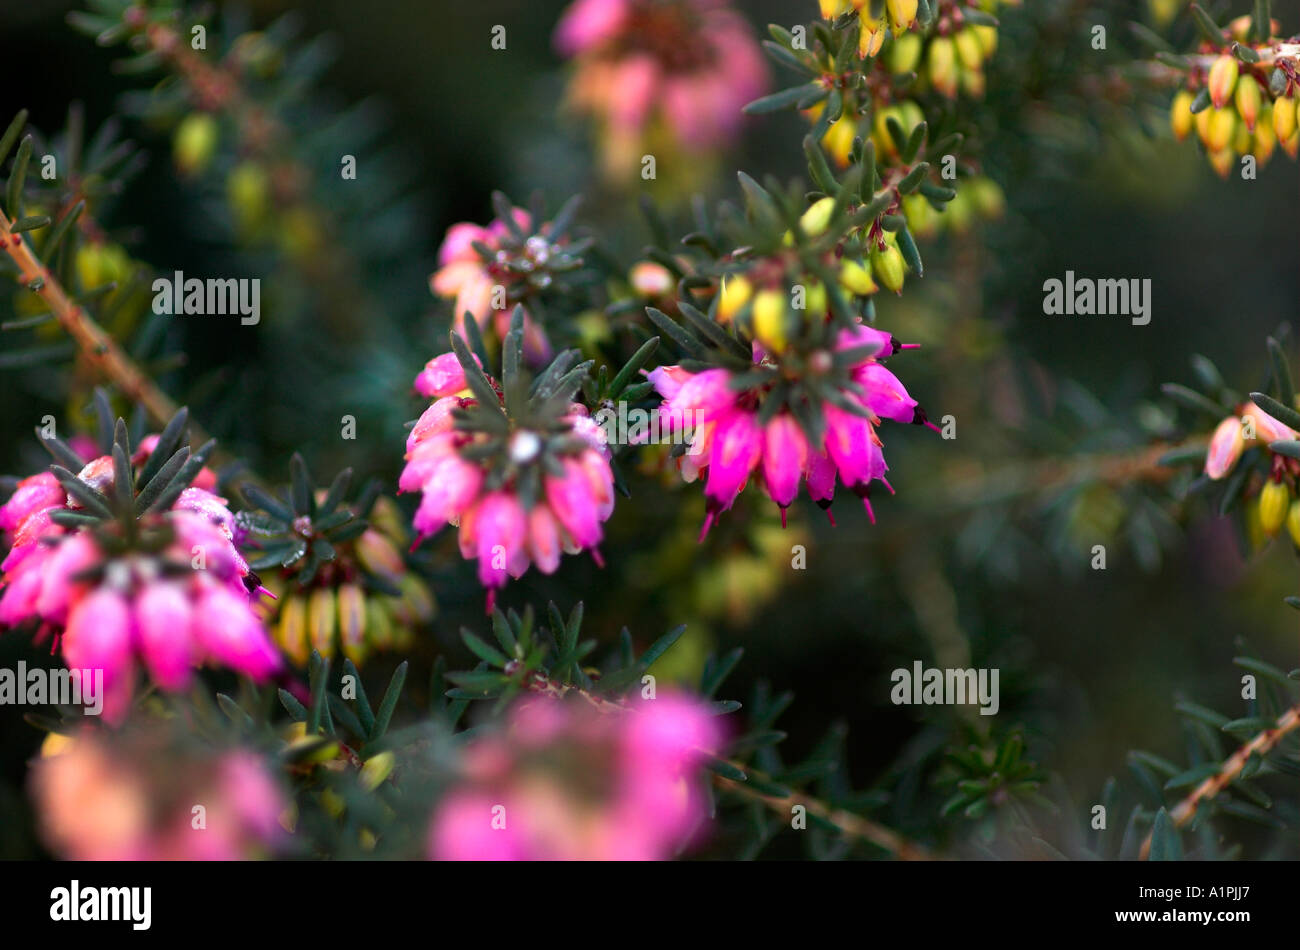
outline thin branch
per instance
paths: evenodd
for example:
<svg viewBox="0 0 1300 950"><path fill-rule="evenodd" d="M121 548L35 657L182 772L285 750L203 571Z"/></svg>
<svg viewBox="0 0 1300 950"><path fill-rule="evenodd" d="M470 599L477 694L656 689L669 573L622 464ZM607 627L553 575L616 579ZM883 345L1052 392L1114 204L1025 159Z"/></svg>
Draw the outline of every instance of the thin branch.
<svg viewBox="0 0 1300 950"><path fill-rule="evenodd" d="M867 841L904 861L930 860L934 857L928 850L888 828L841 808L834 808L819 800L796 792L784 797L767 795L746 784L714 774L714 779L719 786L759 801L788 819L794 806L803 806L807 812L833 824L844 834ZM743 771L754 771L748 766L727 760L729 764Z"/></svg>
<svg viewBox="0 0 1300 950"><path fill-rule="evenodd" d="M1205 780L1177 805L1170 814L1175 826L1181 828L1193 818L1201 804L1214 798L1238 776L1252 755L1265 756L1288 734L1300 727L1300 703L1285 712L1272 727L1254 736L1225 761L1219 771ZM1148 859L1153 835L1149 833L1140 850L1140 860Z"/></svg>
<svg viewBox="0 0 1300 950"><path fill-rule="evenodd" d="M0 240L4 251L18 267L20 281L43 300L56 320L75 342L87 361L105 378L115 383L127 398L142 405L157 424L166 424L180 408L88 313L86 309L73 300L45 266L39 261L23 234L13 234L13 223L0 211ZM206 442L208 437L198 424L191 421L190 430L196 445Z"/></svg>

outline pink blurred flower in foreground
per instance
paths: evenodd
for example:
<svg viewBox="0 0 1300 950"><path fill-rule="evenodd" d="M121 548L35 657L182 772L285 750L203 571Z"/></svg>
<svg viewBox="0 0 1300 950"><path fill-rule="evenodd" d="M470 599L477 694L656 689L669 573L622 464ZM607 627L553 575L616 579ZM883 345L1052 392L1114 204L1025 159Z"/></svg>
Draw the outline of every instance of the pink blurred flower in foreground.
<svg viewBox="0 0 1300 950"><path fill-rule="evenodd" d="M128 532L120 512L98 521L85 521L94 515L50 472L25 479L0 511L0 521L11 547L0 566L0 629L35 621L55 636L65 662L83 681L83 695L94 670L102 670L104 717L115 724L125 718L134 689L138 657L160 687L171 692L188 687L194 667L208 661L262 679L279 669L280 659L252 605L261 586L232 541L233 517L224 499L193 485L178 492L168 509L128 515L132 525ZM105 455L86 464L76 481L106 497L114 494L114 458ZM150 459L147 453L136 456L142 465Z"/></svg>
<svg viewBox="0 0 1300 950"><path fill-rule="evenodd" d="M262 856L284 836L278 820L288 803L278 785L258 757L241 749L222 752L168 744L152 733L107 736L88 729L73 739L52 734L42 755L32 766L30 784L43 839L58 856L73 860L236 860Z"/></svg>
<svg viewBox="0 0 1300 950"><path fill-rule="evenodd" d="M742 107L766 92L770 76L755 34L745 19L720 0L576 0L562 16L553 39L558 52L575 60L576 69L567 95L574 110L597 119L604 139L606 170L612 175L623 174L640 161L649 141L664 136L687 152L697 154L716 150L734 140L743 121Z"/></svg>
<svg viewBox="0 0 1300 950"><path fill-rule="evenodd" d="M689 451L678 460L683 478L690 482L704 475L707 512L702 538L720 512L728 510L755 473L769 497L781 508L782 520L803 483L811 498L829 512L837 480L860 497L873 523L874 515L869 498L872 482L879 481L890 491L882 441L876 431L882 420L933 426L898 378L881 362L903 348L891 335L861 324L839 333L834 349L802 355L804 370L819 374L822 385L836 388L836 401L806 403L805 417L812 416L819 436L813 436L787 404L769 413L764 406L772 385L736 389L731 371L719 367L692 374L676 366L662 366L647 374L664 400L660 411L670 418L694 419L694 436ZM767 369L781 370L783 360L754 343L754 363ZM852 362L839 361L840 381L830 375L837 366L837 354L847 355Z"/></svg>
<svg viewBox="0 0 1300 950"><path fill-rule="evenodd" d="M670 857L705 817L705 805L691 782L705 760L717 750L720 739L717 721L700 701L684 696L662 695L657 699L638 702L622 711L600 711L585 702L546 698L523 701L512 710L506 734L485 736L467 748L464 779L440 803L431 821L428 856L440 860L658 860Z"/></svg>

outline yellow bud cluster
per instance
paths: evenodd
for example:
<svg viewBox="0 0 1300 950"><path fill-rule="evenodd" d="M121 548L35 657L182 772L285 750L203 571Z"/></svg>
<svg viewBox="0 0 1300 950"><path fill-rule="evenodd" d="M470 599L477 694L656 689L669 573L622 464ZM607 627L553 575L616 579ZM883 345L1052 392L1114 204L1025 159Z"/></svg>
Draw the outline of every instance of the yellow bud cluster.
<svg viewBox="0 0 1300 950"><path fill-rule="evenodd" d="M1197 113L1192 112L1198 96L1192 91L1184 89L1175 94L1170 111L1170 129L1177 140L1183 140L1194 130L1215 170L1224 178L1230 174L1242 156L1251 155L1259 166L1268 162L1278 144L1293 158L1300 149L1300 137L1296 98L1287 92L1270 101L1264 78L1257 70L1244 69L1235 56L1226 53L1217 57L1210 66L1202 99L1208 95L1209 103Z"/></svg>
<svg viewBox="0 0 1300 950"><path fill-rule="evenodd" d="M305 663L313 648L328 658L339 652L359 665L373 651L409 648L416 627L431 620L437 609L431 592L423 580L406 569L400 550L405 541L402 526L390 499L380 499L372 510L369 528L356 540L340 546L331 565L341 569L320 571L308 586L301 586L292 575L271 574L263 577L263 583L278 599L274 601L263 600L259 606L280 647L296 663ZM396 595L367 584L366 575L376 576L398 590Z"/></svg>

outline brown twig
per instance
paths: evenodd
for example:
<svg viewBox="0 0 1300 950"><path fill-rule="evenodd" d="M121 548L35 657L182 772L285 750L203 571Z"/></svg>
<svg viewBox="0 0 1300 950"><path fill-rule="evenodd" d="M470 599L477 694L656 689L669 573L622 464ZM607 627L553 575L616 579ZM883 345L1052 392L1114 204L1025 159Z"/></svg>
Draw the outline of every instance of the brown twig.
<svg viewBox="0 0 1300 950"><path fill-rule="evenodd" d="M179 408L91 316L84 307L75 302L37 257L23 235L12 233L13 223L0 211L0 240L4 251L18 268L20 281L44 301L54 318L74 341L85 358L104 378L115 383L127 398L142 405L155 422L161 425L169 421ZM194 440L201 445L209 439L197 424L191 421L190 426Z"/></svg>
<svg viewBox="0 0 1300 950"><path fill-rule="evenodd" d="M843 833L869 842L902 860L930 860L934 857L928 850L890 829L844 809L834 808L819 800L793 792L787 796L767 795L743 783L715 774L715 784L761 802L784 817L789 817L794 806L802 806L808 812L834 825ZM745 771L747 766L729 761L728 764Z"/></svg>
<svg viewBox="0 0 1300 950"><path fill-rule="evenodd" d="M1300 703L1282 714L1273 727L1254 736L1225 761L1219 771L1202 782L1171 811L1170 816L1175 826L1180 828L1192 819L1202 802L1213 799L1238 776L1252 755L1266 756L1283 737L1300 727ZM1139 859L1148 860L1153 835L1149 833L1142 845Z"/></svg>

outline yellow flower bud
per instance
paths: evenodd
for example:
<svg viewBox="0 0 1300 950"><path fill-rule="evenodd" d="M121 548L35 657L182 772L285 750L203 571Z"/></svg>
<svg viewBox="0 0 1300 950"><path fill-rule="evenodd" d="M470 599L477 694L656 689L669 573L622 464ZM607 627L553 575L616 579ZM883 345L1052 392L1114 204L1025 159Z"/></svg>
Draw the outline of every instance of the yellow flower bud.
<svg viewBox="0 0 1300 950"><path fill-rule="evenodd" d="M923 40L917 32L908 32L895 37L887 55L887 64L890 71L896 75L910 73L916 70L919 65L923 51Z"/></svg>
<svg viewBox="0 0 1300 950"><path fill-rule="evenodd" d="M1276 137L1272 126L1271 117L1261 115L1261 120L1257 125L1254 133L1251 152L1261 165L1267 163L1271 157L1277 143Z"/></svg>
<svg viewBox="0 0 1300 950"><path fill-rule="evenodd" d="M386 649L392 646L394 636L391 606L399 602L394 598L375 598L367 598L367 630L370 643L377 649Z"/></svg>
<svg viewBox="0 0 1300 950"><path fill-rule="evenodd" d="M772 353L779 353L784 350L786 343L786 316L787 312L786 297L783 292L775 290L763 290L756 295L753 310L753 329L755 337Z"/></svg>
<svg viewBox="0 0 1300 950"><path fill-rule="evenodd" d="M1297 104L1295 99L1283 96L1276 99L1273 106L1272 115L1272 127L1278 140L1284 142L1292 136L1297 127Z"/></svg>
<svg viewBox="0 0 1300 950"><path fill-rule="evenodd" d="M809 313L819 317L824 316L828 310L828 301L826 287L819 281L808 284L806 292L805 309Z"/></svg>
<svg viewBox="0 0 1300 950"><path fill-rule="evenodd" d="M877 19L868 14L869 7L865 5L859 10L859 17L861 28L859 39L859 56L863 58L873 57L879 54L884 42L886 34L884 19Z"/></svg>
<svg viewBox="0 0 1300 950"><path fill-rule="evenodd" d="M392 542L373 528L369 528L361 534L356 543L356 552L363 566L372 573L394 582L405 573L405 565L401 555Z"/></svg>
<svg viewBox="0 0 1300 950"><path fill-rule="evenodd" d="M351 582L340 585L337 595L339 630L343 653L356 663L364 654L365 623L366 619L365 595L359 584Z"/></svg>
<svg viewBox="0 0 1300 950"><path fill-rule="evenodd" d="M1227 178L1231 172L1235 163L1236 155L1231 148L1225 148L1219 151L1209 152L1209 158L1210 162L1215 171L1223 178Z"/></svg>
<svg viewBox="0 0 1300 950"><path fill-rule="evenodd" d="M1194 100L1193 94L1186 90L1180 90L1175 96L1171 107L1170 116L1171 130L1176 139L1180 141L1184 140L1193 127L1196 118L1191 111L1191 106Z"/></svg>
<svg viewBox="0 0 1300 950"><path fill-rule="evenodd" d="M1221 54L1210 68L1208 80L1208 88L1212 103L1217 108L1223 108L1233 94L1239 75L1238 65L1235 56L1228 54Z"/></svg>
<svg viewBox="0 0 1300 950"><path fill-rule="evenodd" d="M936 90L949 98L956 98L959 79L955 45L950 37L936 37L931 41L928 57L928 75L931 83Z"/></svg>
<svg viewBox="0 0 1300 950"><path fill-rule="evenodd" d="M385 781L392 772L396 761L394 752L390 750L376 754L365 762L360 771L360 778L362 786L371 792Z"/></svg>
<svg viewBox="0 0 1300 950"><path fill-rule="evenodd" d="M891 25L896 35L915 22L919 5L918 0L886 0L886 5Z"/></svg>
<svg viewBox="0 0 1300 950"><path fill-rule="evenodd" d="M243 162L232 170L227 180L227 198L241 232L255 228L265 215L269 203L270 187L268 178L261 166L253 162Z"/></svg>
<svg viewBox="0 0 1300 950"><path fill-rule="evenodd" d="M1261 527L1265 534L1271 537L1277 534L1287 518L1291 504L1290 490L1281 482L1269 479L1261 490L1259 498L1259 514Z"/></svg>
<svg viewBox="0 0 1300 950"><path fill-rule="evenodd" d="M325 587L315 589L308 597L307 610L307 624L309 639L312 647L324 657L333 655L334 640L337 624L337 605L333 589Z"/></svg>
<svg viewBox="0 0 1300 950"><path fill-rule="evenodd" d="M883 250L873 250L870 255L870 261L873 274L885 288L899 294L904 284L906 267L904 259L898 248L892 244L887 244Z"/></svg>
<svg viewBox="0 0 1300 950"><path fill-rule="evenodd" d="M853 143L857 133L856 125L845 115L831 125L823 138L822 144L833 159L838 167L843 168L848 166Z"/></svg>
<svg viewBox="0 0 1300 950"><path fill-rule="evenodd" d="M1232 141L1232 151L1237 154L1243 154L1249 151L1251 147L1253 138L1251 133L1243 121L1237 121L1234 126Z"/></svg>
<svg viewBox="0 0 1300 950"><path fill-rule="evenodd" d="M1234 111L1227 109L1214 109L1209 120L1207 147L1213 152L1221 151L1229 148L1235 135L1237 124L1237 117Z"/></svg>
<svg viewBox="0 0 1300 950"><path fill-rule="evenodd" d="M1261 105L1261 93L1259 85L1252 76L1247 75L1239 78L1237 82L1234 97L1235 106L1247 129L1253 132Z"/></svg>
<svg viewBox="0 0 1300 950"><path fill-rule="evenodd" d="M980 41L986 59L992 57L996 51L998 43L998 32L997 27L989 25L974 25L971 29L973 30Z"/></svg>
<svg viewBox="0 0 1300 950"><path fill-rule="evenodd" d="M208 113L192 113L184 118L177 127L173 137L173 157L177 170L183 175L190 176L198 174L205 170L211 162L219 141L219 128L216 119Z"/></svg>
<svg viewBox="0 0 1300 950"><path fill-rule="evenodd" d="M810 236L818 236L824 233L829 225L835 202L835 198L827 196L818 200L805 211L800 219L800 226L804 233Z"/></svg>
<svg viewBox="0 0 1300 950"><path fill-rule="evenodd" d="M729 275L722 279L716 318L719 323L728 324L748 302L752 298L753 288L749 280L742 275Z"/></svg>
<svg viewBox="0 0 1300 950"><path fill-rule="evenodd" d="M278 625L276 638L283 650L297 663L301 664L306 662L309 653L307 636L306 613L306 601L301 595L295 594L284 600Z"/></svg>
<svg viewBox="0 0 1300 950"><path fill-rule="evenodd" d="M984 94L986 86L986 78L982 69L971 70L963 69L959 74L961 90L973 98L981 98Z"/></svg>
<svg viewBox="0 0 1300 950"><path fill-rule="evenodd" d="M879 289L872 277L870 270L862 264L846 258L842 263L839 278L841 285L855 295L866 296L874 293Z"/></svg>
<svg viewBox="0 0 1300 950"><path fill-rule="evenodd" d="M902 197L901 202L901 210L906 218L909 231L916 237L927 238L933 235L938 229L943 220L942 215L937 214L927 199L917 193Z"/></svg>
<svg viewBox="0 0 1300 950"><path fill-rule="evenodd" d="M957 32L954 38L957 54L961 64L966 70L980 70L985 57L982 44L972 28L968 27Z"/></svg>

